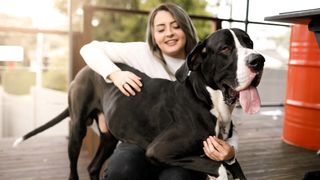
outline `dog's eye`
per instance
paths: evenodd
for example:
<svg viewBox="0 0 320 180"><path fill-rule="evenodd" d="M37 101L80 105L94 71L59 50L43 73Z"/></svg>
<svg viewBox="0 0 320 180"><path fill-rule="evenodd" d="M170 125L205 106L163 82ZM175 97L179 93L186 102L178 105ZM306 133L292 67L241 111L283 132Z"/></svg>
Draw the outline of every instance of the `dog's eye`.
<svg viewBox="0 0 320 180"><path fill-rule="evenodd" d="M220 53L225 53L223 54L230 52L231 50L231 48L227 46L223 47L220 49Z"/></svg>

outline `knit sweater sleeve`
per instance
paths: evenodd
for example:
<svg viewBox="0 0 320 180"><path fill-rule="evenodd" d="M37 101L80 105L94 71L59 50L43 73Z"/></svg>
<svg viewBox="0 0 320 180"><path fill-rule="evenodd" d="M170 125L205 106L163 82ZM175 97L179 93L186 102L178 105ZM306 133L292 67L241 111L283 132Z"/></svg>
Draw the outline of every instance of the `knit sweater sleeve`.
<svg viewBox="0 0 320 180"><path fill-rule="evenodd" d="M99 74L106 80L109 75L113 72L120 70L114 63L124 63L138 69L141 65L139 59L148 59L150 55L147 51L147 47L146 43L142 42L120 43L116 42L98 41L93 41L83 46L80 50L80 53L83 58L85 62L88 66Z"/></svg>

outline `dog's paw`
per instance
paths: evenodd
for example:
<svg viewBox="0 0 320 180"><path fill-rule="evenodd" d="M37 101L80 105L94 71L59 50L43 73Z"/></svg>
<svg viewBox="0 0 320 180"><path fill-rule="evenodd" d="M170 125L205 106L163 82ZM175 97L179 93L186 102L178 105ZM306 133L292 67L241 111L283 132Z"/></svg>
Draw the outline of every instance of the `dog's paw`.
<svg viewBox="0 0 320 180"><path fill-rule="evenodd" d="M317 151L317 156L320 156L320 150Z"/></svg>

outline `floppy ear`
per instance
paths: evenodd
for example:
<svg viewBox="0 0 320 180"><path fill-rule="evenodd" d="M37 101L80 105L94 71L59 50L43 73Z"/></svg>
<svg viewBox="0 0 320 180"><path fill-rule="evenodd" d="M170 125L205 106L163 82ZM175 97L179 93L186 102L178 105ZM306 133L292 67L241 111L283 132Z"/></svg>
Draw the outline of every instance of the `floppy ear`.
<svg viewBox="0 0 320 180"><path fill-rule="evenodd" d="M202 62L203 52L204 49L206 44L206 41L202 42L199 42L189 54L188 54L186 62L176 71L175 75L178 81L182 82L185 81L188 76L189 71L194 71L198 70Z"/></svg>
<svg viewBox="0 0 320 180"><path fill-rule="evenodd" d="M206 55L205 48L206 44L206 40L202 42L199 42L187 57L187 62L188 66L191 71L195 71L199 69L202 62L203 62L203 57L205 53Z"/></svg>

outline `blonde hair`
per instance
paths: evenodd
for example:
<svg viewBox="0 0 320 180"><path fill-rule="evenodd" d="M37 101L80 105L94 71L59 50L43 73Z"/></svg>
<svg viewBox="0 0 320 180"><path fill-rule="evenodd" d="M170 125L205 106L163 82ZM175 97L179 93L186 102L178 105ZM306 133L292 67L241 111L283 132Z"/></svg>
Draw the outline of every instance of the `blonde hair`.
<svg viewBox="0 0 320 180"><path fill-rule="evenodd" d="M161 49L158 47L155 41L153 32L154 30L154 21L156 14L160 11L166 11L170 13L176 21L177 23L186 35L186 40L185 51L187 55L190 51L191 51L198 41L197 33L191 20L187 13L182 8L177 5L170 3L164 3L155 8L149 15L148 23L147 27L146 36L146 40L153 54L165 63Z"/></svg>

